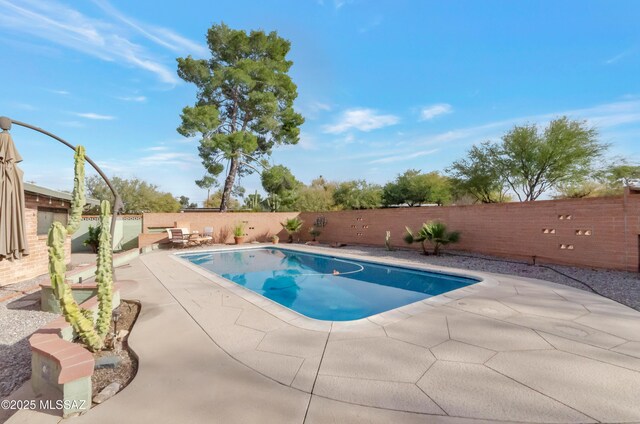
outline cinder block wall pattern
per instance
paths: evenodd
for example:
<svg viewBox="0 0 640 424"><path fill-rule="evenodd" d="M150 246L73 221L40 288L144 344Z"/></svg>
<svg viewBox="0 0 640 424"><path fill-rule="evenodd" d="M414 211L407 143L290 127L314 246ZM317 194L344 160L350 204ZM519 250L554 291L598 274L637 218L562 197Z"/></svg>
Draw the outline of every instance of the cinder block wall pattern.
<svg viewBox="0 0 640 424"><path fill-rule="evenodd" d="M48 249L46 245L47 237L46 235L37 236L37 209L38 203L34 197L26 196L26 209L25 214L27 237L30 254L19 260L10 261L6 260L0 261L0 286L14 283L33 278L48 272ZM69 236L65 243L65 257L68 263L71 257L71 241Z"/></svg>
<svg viewBox="0 0 640 424"><path fill-rule="evenodd" d="M154 243L168 242L167 232L156 232L160 229L172 227L178 222L178 227L187 227L203 234L205 227L213 227L214 233L214 242L219 243L229 243L234 241L232 230L237 223L244 223L247 241L267 241L271 235L278 235L283 242L287 236L280 223L288 218L292 218L300 214L296 212L255 213L184 212L186 213L143 213L143 233L139 237L139 247L144 247Z"/></svg>
<svg viewBox="0 0 640 424"><path fill-rule="evenodd" d="M307 212L299 214L305 222L302 234L309 241L308 229L321 217L327 221L318 241L383 246L386 231L391 231L392 245L399 247L408 247L402 239L406 226L416 230L426 221L439 220L447 224L449 229L461 232L461 241L446 248L528 260L532 261L534 255L538 262L624 270L637 272L639 268L640 218L640 194L627 194L616 197L542 201L519 203L440 207L403 208L315 213ZM410 247L421 249L417 244Z"/></svg>
<svg viewBox="0 0 640 424"><path fill-rule="evenodd" d="M244 222L248 241L266 241L270 235L277 234L283 242L287 236L279 224L286 219L298 216L306 222L297 238L307 242L311 238L307 231L320 219L326 222L318 239L322 243L338 242L353 245L366 245L383 246L386 231L391 231L391 243L397 247L408 247L402 239L406 225L415 230L430 219L444 221L451 230L461 231L461 242L445 248L480 253L531 261L535 255L537 262L623 270L638 272L640 264L640 195L627 192L624 196L599 198L555 200L515 203L441 207L400 208L357 211L268 213L232 213L200 212L176 213L146 213L143 217L143 232L138 239L140 247L168 241L166 232L153 233L157 229L173 227L175 223L202 232L205 226L213 226L217 243L229 243L233 241L231 230L237 222ZM420 249L419 244L410 247Z"/></svg>

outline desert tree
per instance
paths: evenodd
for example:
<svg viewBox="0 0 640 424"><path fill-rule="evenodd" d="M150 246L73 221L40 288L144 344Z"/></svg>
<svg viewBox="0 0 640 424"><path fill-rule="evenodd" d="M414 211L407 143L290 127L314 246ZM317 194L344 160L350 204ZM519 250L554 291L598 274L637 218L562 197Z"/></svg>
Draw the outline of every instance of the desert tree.
<svg viewBox="0 0 640 424"><path fill-rule="evenodd" d="M211 55L210 59L178 58L178 75L184 80L197 86L197 99L195 105L184 107L181 116L182 123L178 128L178 133L188 137L200 135L199 155L208 174L216 177L226 170L220 207L221 211L225 211L237 177L257 171L254 162L258 163L270 155L274 147L285 144L296 144L299 139L299 127L304 121L303 117L293 109L293 103L297 95L297 88L288 74L292 62L286 58L291 43L274 32L233 30L223 23L211 26L206 36Z"/></svg>

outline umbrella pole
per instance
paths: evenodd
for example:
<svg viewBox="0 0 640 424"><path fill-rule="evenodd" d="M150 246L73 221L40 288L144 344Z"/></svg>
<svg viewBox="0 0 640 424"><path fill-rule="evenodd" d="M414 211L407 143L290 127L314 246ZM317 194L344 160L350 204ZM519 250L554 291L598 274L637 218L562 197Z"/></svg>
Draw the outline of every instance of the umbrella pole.
<svg viewBox="0 0 640 424"><path fill-rule="evenodd" d="M95 162L85 155L85 160L89 163L105 182L111 191L114 197L113 211L110 232L112 241L114 240L117 217L122 208L122 200L109 179ZM54 139L65 145L75 151L77 147L54 134L35 126L23 122L10 119L6 117L0 117L0 126L2 130L10 130L12 124L14 124L37 131ZM115 270L113 266L113 258L112 260L112 270L115 280Z"/></svg>

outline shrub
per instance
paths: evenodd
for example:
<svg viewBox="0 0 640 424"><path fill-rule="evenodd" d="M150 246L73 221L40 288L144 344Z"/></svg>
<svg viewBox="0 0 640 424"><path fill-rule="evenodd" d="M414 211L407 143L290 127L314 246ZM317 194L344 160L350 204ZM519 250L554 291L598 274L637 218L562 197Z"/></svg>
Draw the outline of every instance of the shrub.
<svg viewBox="0 0 640 424"><path fill-rule="evenodd" d="M420 242L422 247L424 255L428 255L425 245L425 242L430 242L433 246L433 255L439 255L441 246L458 242L460 237L459 232L448 232L445 224L437 221L431 221L424 224L415 235L410 228L406 227L406 233L404 237L404 241L409 244Z"/></svg>

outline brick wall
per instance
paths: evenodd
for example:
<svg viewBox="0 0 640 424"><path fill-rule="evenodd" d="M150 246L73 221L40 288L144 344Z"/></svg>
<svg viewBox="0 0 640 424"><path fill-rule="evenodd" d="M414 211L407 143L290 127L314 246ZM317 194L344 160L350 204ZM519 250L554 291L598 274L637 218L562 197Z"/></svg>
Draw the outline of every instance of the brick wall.
<svg viewBox="0 0 640 424"><path fill-rule="evenodd" d="M635 271L639 270L640 194L627 194L619 197L541 201L522 203L437 207L406 208L316 213L300 213L305 224L301 234L308 240L308 228L320 217L324 217L327 223L318 241L383 246L386 231L391 231L392 244L399 247L407 247L402 238L406 226L416 230L425 222L431 220L440 220L446 223L449 229L462 232L460 243L447 246L447 248L529 260L534 256L540 262ZM415 249L420 249L420 245L412 245Z"/></svg>
<svg viewBox="0 0 640 424"><path fill-rule="evenodd" d="M144 213L143 218L143 233L139 237L139 247L144 247L154 243L161 243L168 242L167 231L157 232L162 229L172 227L178 222L178 227L187 227L194 231L204 232L204 227L214 227L214 241L218 243L228 243L233 242L232 228L238 223L244 223L247 242L254 241L265 241L272 235L277 234L283 241L287 237L280 224L286 219L295 217L300 213L294 212L260 213L230 213L208 212L185 212L183 213Z"/></svg>
<svg viewBox="0 0 640 424"><path fill-rule="evenodd" d="M143 215L143 233L139 238L139 247L168 241L166 232L154 233L154 229L172 227L176 224L202 232L205 226L213 226L217 242L233 242L231 229L237 222L244 222L248 240L266 241L270 235L276 234L286 241L286 235L279 223L298 214L305 223L299 236L303 241L310 240L308 230L320 216L325 218L327 223L318 239L322 243L337 242L367 245L383 246L386 231L391 231L391 241L394 246L407 247L402 239L406 225L415 230L428 220L442 220L452 230L461 231L461 241L445 248L487 254L531 261L535 255L537 263L553 263L588 267L626 270L635 272L639 271L640 215L640 195L627 192L624 196L601 198L555 200L517 203L440 207L404 208L351 211L288 213L220 213L216 212L148 213ZM416 249L420 249L420 245L411 245Z"/></svg>
<svg viewBox="0 0 640 424"><path fill-rule="evenodd" d="M33 278L48 273L48 252L46 244L46 235L37 236L37 207L39 203L35 198L27 195L25 216L27 237L30 254L19 260L10 261L6 260L0 261L0 286L14 283ZM71 241L68 237L65 243L65 257L69 263L71 256Z"/></svg>

